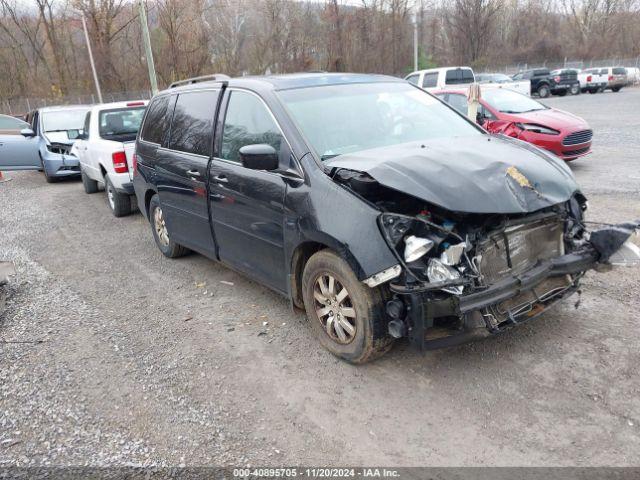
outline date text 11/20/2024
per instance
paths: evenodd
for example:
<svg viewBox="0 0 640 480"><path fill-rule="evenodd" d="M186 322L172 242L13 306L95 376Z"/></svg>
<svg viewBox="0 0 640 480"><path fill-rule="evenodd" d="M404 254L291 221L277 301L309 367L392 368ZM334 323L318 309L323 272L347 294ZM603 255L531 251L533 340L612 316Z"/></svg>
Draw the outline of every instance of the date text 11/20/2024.
<svg viewBox="0 0 640 480"><path fill-rule="evenodd" d="M233 476L237 478L321 478L396 478L400 476L399 472L395 469L379 468L276 468L245 468L243 469L233 469Z"/></svg>

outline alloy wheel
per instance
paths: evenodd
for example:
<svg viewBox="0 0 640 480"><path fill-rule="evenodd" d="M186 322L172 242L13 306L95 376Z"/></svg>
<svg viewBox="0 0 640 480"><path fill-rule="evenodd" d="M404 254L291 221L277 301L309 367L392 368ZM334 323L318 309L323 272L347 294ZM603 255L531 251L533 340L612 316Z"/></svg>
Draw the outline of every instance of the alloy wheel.
<svg viewBox="0 0 640 480"><path fill-rule="evenodd" d="M115 210L115 193L113 187L110 183L107 182L106 186L106 190L109 204L112 210Z"/></svg>
<svg viewBox="0 0 640 480"><path fill-rule="evenodd" d="M161 208L157 206L154 211L154 227L158 238L161 244L165 247L169 245L169 238L168 233Z"/></svg>
<svg viewBox="0 0 640 480"><path fill-rule="evenodd" d="M356 337L356 313L354 308L348 291L335 277L328 273L325 273L318 276L315 281L313 291L315 312L325 331L330 338L340 344L349 344Z"/></svg>

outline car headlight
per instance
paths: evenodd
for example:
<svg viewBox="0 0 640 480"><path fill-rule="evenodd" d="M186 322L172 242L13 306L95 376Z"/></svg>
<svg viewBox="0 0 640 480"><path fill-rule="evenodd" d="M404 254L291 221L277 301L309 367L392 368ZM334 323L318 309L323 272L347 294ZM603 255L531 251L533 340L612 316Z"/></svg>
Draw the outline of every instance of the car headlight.
<svg viewBox="0 0 640 480"><path fill-rule="evenodd" d="M405 237L405 243L404 256L405 262L409 263L417 260L423 256L434 246L434 242L432 240L425 238L417 237L413 235Z"/></svg>
<svg viewBox="0 0 640 480"><path fill-rule="evenodd" d="M439 260L435 258L430 258L427 269L427 276L430 282L434 283L455 280L459 279L461 275L456 269L443 263ZM462 294L463 286L451 286L442 288L443 291L456 294Z"/></svg>
<svg viewBox="0 0 640 480"><path fill-rule="evenodd" d="M561 132L550 128L535 124L519 123L515 123L518 128L536 133L553 135L557 135Z"/></svg>

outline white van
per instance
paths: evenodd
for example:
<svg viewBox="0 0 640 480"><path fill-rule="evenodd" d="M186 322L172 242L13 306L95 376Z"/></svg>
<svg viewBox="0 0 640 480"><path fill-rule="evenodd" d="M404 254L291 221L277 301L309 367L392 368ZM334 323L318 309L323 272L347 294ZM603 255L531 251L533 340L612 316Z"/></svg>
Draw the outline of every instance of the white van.
<svg viewBox="0 0 640 480"><path fill-rule="evenodd" d="M473 71L470 67L462 66L456 67L448 67L431 69L416 71L404 78L411 83L429 91L441 89L452 86L468 85L475 82L475 76Z"/></svg>

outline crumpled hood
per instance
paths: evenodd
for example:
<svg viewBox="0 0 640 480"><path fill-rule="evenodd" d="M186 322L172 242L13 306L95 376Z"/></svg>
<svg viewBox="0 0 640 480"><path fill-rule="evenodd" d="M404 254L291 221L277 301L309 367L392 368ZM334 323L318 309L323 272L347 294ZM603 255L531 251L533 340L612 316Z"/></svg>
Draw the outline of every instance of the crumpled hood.
<svg viewBox="0 0 640 480"><path fill-rule="evenodd" d="M75 139L69 139L68 132L46 132L45 135L51 144L52 143L67 145L71 146L75 141Z"/></svg>
<svg viewBox="0 0 640 480"><path fill-rule="evenodd" d="M572 173L563 161L520 141L500 136L476 135L472 136L414 142L341 155L324 162L330 168L343 168L366 173L383 185L455 212L514 214L531 212L567 201L578 189Z"/></svg>
<svg viewBox="0 0 640 480"><path fill-rule="evenodd" d="M574 127L588 129L589 127L585 120L577 116L565 111L553 109L547 109L511 115L507 115L510 117L518 117L515 121L531 123L549 127L556 129L560 129L570 127Z"/></svg>

